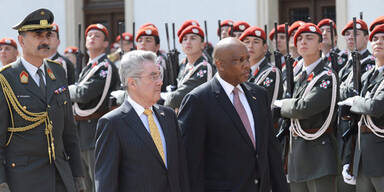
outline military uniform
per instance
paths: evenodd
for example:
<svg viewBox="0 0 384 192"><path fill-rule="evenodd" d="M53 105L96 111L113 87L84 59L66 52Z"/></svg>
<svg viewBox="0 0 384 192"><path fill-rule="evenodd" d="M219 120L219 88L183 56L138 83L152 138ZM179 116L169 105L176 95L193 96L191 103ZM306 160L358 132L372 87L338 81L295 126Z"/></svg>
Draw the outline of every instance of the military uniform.
<svg viewBox="0 0 384 192"><path fill-rule="evenodd" d="M66 73L66 77L68 81L68 85L71 85L75 83L75 73L74 64L67 58L63 56L57 52L54 56L49 59L56 61L61 64L64 69Z"/></svg>
<svg viewBox="0 0 384 192"><path fill-rule="evenodd" d="M215 72L215 70L210 63L209 64L202 55L194 64L186 64L181 73L179 73L178 86L177 90L170 93L166 99L164 105L170 107L174 109L179 108L180 105L185 95L187 94L195 88L211 79Z"/></svg>
<svg viewBox="0 0 384 192"><path fill-rule="evenodd" d="M337 64L335 66L337 67L334 69L332 69L336 72L340 71L345 65L347 63L348 59L348 52L344 51L342 51L338 48L335 49L336 56L337 58L336 57ZM327 54L323 56L323 60L327 63L326 65L332 68L332 59L330 55L330 53Z"/></svg>
<svg viewBox="0 0 384 192"><path fill-rule="evenodd" d="M79 110L75 110L76 125L78 129L80 141L80 147L84 164L88 174L87 185L93 187L94 163L95 136L98 119L103 115L109 111L109 97L111 92L120 86L120 82L116 66L108 60L106 55L103 54L89 62L79 75L78 83L69 86L70 99L75 103L74 107L78 106ZM90 114L81 114L79 113L84 110L85 112L94 110L94 112ZM107 84L108 80L108 74L111 74L109 85ZM107 94L102 98L104 90ZM110 66L111 73L108 72ZM108 90L106 86L109 86Z"/></svg>
<svg viewBox="0 0 384 192"><path fill-rule="evenodd" d="M374 67L374 58L367 48L366 50L365 50L360 53L361 75L362 74L363 74ZM339 74L340 83L344 82L347 78L349 74L352 70L353 66L352 60L350 54L347 62L344 67L340 70L338 76Z"/></svg>

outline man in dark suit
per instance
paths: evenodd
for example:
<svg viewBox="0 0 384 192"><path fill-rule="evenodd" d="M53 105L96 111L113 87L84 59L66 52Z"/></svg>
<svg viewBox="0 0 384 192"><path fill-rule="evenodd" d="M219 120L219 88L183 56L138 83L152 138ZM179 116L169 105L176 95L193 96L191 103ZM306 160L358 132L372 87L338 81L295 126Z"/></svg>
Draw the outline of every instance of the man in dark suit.
<svg viewBox="0 0 384 192"><path fill-rule="evenodd" d="M60 64L50 60L44 60L49 54L49 44L53 19L53 14L48 9L39 9L28 15L21 23L14 27L19 33L18 39L24 55L18 60L8 65L0 70L0 117L0 192L21 192L28 191L51 192L72 192L84 190L83 175L77 131L74 125L72 110L64 71Z"/></svg>
<svg viewBox="0 0 384 192"><path fill-rule="evenodd" d="M160 98L160 94L162 83L162 74L159 66L155 64L156 60L156 56L153 52L137 50L127 53L122 57L120 68L120 75L121 81L127 89L128 95L122 105L118 108L102 117L99 121L97 127L95 180L97 192L126 192L130 191L139 192L189 192L189 188L185 154L178 126L176 115L171 109L161 106L155 105Z"/></svg>
<svg viewBox="0 0 384 192"><path fill-rule="evenodd" d="M184 98L179 116L179 120L185 142L191 191L196 192L224 191L241 192L258 192L277 191L282 192L290 190L284 177L280 155L280 149L274 136L271 118L270 104L267 97L267 92L262 88L252 83L247 83L250 68L248 51L241 41L234 38L225 38L219 42L215 48L213 55L218 72L213 79L193 90Z"/></svg>

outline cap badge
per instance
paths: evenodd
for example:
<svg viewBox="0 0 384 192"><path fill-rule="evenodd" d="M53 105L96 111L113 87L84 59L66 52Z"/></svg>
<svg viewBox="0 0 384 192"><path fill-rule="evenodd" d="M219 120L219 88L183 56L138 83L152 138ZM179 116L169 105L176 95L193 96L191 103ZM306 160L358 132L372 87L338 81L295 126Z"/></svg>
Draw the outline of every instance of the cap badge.
<svg viewBox="0 0 384 192"><path fill-rule="evenodd" d="M361 25L358 23L356 23L356 28L359 29L361 28Z"/></svg>
<svg viewBox="0 0 384 192"><path fill-rule="evenodd" d="M233 25L233 23L232 22L228 22L229 25Z"/></svg>
<svg viewBox="0 0 384 192"><path fill-rule="evenodd" d="M68 53L72 53L73 52L71 48L70 50L69 48Z"/></svg>
<svg viewBox="0 0 384 192"><path fill-rule="evenodd" d="M193 33L198 34L199 32L199 30L195 28L193 28L192 31Z"/></svg>
<svg viewBox="0 0 384 192"><path fill-rule="evenodd" d="M261 36L261 32L259 30L255 30L255 35L257 36Z"/></svg>
<svg viewBox="0 0 384 192"><path fill-rule="evenodd" d="M309 30L312 32L316 32L316 28L313 26L309 26Z"/></svg>
<svg viewBox="0 0 384 192"><path fill-rule="evenodd" d="M124 38L125 40L129 40L131 38L129 36L125 36Z"/></svg>
<svg viewBox="0 0 384 192"><path fill-rule="evenodd" d="M43 11L40 12L41 15L45 15L45 12Z"/></svg>
<svg viewBox="0 0 384 192"><path fill-rule="evenodd" d="M146 29L148 30L145 30L146 35L151 35L152 34L152 30L150 29Z"/></svg>
<svg viewBox="0 0 384 192"><path fill-rule="evenodd" d="M26 71L22 71L20 74L20 82L23 84L27 84L28 82L28 73Z"/></svg>
<svg viewBox="0 0 384 192"><path fill-rule="evenodd" d="M242 30L246 29L245 28L245 25L239 25L239 29Z"/></svg>
<svg viewBox="0 0 384 192"><path fill-rule="evenodd" d="M104 29L104 26L100 24L96 24L96 26L100 29Z"/></svg>
<svg viewBox="0 0 384 192"><path fill-rule="evenodd" d="M47 25L48 23L48 21L46 20L40 20L40 25Z"/></svg>
<svg viewBox="0 0 384 192"><path fill-rule="evenodd" d="M6 39L5 42L7 44L11 44L11 41L8 39Z"/></svg>

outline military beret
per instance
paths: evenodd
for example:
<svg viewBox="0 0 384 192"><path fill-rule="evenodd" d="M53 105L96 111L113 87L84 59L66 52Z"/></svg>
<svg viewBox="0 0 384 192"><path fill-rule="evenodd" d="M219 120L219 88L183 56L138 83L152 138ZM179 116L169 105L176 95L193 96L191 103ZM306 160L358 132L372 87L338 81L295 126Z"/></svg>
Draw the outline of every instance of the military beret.
<svg viewBox="0 0 384 192"><path fill-rule="evenodd" d="M233 26L233 31L237 31L242 32L246 30L246 29L250 27L250 26L247 22L243 21L238 21L234 23Z"/></svg>
<svg viewBox="0 0 384 192"><path fill-rule="evenodd" d="M204 38L204 33L202 29L199 26L191 25L189 26L183 30L179 37L179 42L182 43L182 40L185 35L190 34L194 34L199 35L203 40Z"/></svg>
<svg viewBox="0 0 384 192"><path fill-rule="evenodd" d="M293 23L292 24L288 29L288 36L290 37L292 35L293 31L297 29L301 26L305 24L305 22L303 21L298 20L300 21L296 21Z"/></svg>
<svg viewBox="0 0 384 192"><path fill-rule="evenodd" d="M64 54L71 53L75 54L78 53L78 48L73 46L69 46L71 47L67 47L64 51Z"/></svg>
<svg viewBox="0 0 384 192"><path fill-rule="evenodd" d="M187 22L186 20L178 30L177 32L177 36L181 36L180 35L183 31L184 29L191 25L197 26L201 26L200 25L196 20L187 20Z"/></svg>
<svg viewBox="0 0 384 192"><path fill-rule="evenodd" d="M147 26L142 28L141 28L137 31L136 36L136 37L135 41L139 41L137 40L142 36L157 36L157 37L159 36L157 28L155 28L151 26Z"/></svg>
<svg viewBox="0 0 384 192"><path fill-rule="evenodd" d="M11 38L4 38L0 40L0 45L8 45L12 46L16 49L17 49L17 45L15 40Z"/></svg>
<svg viewBox="0 0 384 192"><path fill-rule="evenodd" d="M266 35L263 29L260 28L255 26L254 26L247 28L242 34L239 39L241 41L243 41L245 37L250 36L252 36L260 38L265 41L266 41Z"/></svg>
<svg viewBox="0 0 384 192"><path fill-rule="evenodd" d="M357 19L356 22L356 28L357 30L368 31L368 29L367 25L363 20ZM350 29L353 29L353 21L349 21L351 22L348 22L346 26L343 29L341 33L344 37L346 31Z"/></svg>
<svg viewBox="0 0 384 192"><path fill-rule="evenodd" d="M129 41L133 41L133 35L131 33L127 32L126 32L122 34L123 38L123 40ZM122 35L118 35L115 40L115 42L119 42L121 38L120 36Z"/></svg>
<svg viewBox="0 0 384 192"><path fill-rule="evenodd" d="M294 36L294 44L296 48L297 46L297 39L301 33L314 33L318 35L319 35L320 38L322 38L322 34L321 30L317 27L318 26L312 23L307 23L299 27Z"/></svg>
<svg viewBox="0 0 384 192"><path fill-rule="evenodd" d="M150 23L146 23L144 24L139 27L139 29L144 28L150 26L154 28L158 31L158 29L154 24Z"/></svg>
<svg viewBox="0 0 384 192"><path fill-rule="evenodd" d="M55 23L53 23L52 26L52 31L54 31L58 33L59 33L59 28L57 24Z"/></svg>
<svg viewBox="0 0 384 192"><path fill-rule="evenodd" d="M34 11L28 15L18 24L13 27L12 28L19 31L28 31L45 30L49 30L52 28L51 24L53 23L54 19L53 13L50 10L42 8Z"/></svg>
<svg viewBox="0 0 384 192"><path fill-rule="evenodd" d="M384 24L379 24L381 25L376 25L372 31L369 36L369 40L372 41L374 35L378 33L384 33Z"/></svg>
<svg viewBox="0 0 384 192"><path fill-rule="evenodd" d="M325 25L329 26L331 21L333 24L333 28L336 28L336 23L332 20L328 18L324 18L326 19L322 19L322 20L318 22L317 26L320 28Z"/></svg>
<svg viewBox="0 0 384 192"><path fill-rule="evenodd" d="M98 30L104 33L104 34L107 38L109 34L108 35L108 31L107 28L103 25L98 23L96 24L92 24L87 27L85 31L85 36L87 36L88 32L93 29Z"/></svg>
<svg viewBox="0 0 384 192"><path fill-rule="evenodd" d="M285 24L281 24L277 26L277 33L285 33ZM272 40L274 39L275 29L274 27L269 34L269 39Z"/></svg>
<svg viewBox="0 0 384 192"><path fill-rule="evenodd" d="M234 23L234 21L230 20L224 20L220 22L220 27L223 27L228 26L232 27ZM221 31L220 33L219 29L219 27L217 31L218 36L220 36Z"/></svg>
<svg viewBox="0 0 384 192"><path fill-rule="evenodd" d="M381 17L376 18L372 23L370 26L369 30L372 31L375 27L377 25L384 24L384 16L379 16Z"/></svg>

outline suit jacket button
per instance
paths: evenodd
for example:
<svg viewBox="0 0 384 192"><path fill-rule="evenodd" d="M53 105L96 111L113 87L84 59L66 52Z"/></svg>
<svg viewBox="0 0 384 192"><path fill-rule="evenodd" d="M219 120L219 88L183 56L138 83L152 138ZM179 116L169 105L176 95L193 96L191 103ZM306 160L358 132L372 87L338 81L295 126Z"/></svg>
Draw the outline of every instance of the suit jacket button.
<svg viewBox="0 0 384 192"><path fill-rule="evenodd" d="M259 157L259 155L257 153L256 156L257 160Z"/></svg>
<svg viewBox="0 0 384 192"><path fill-rule="evenodd" d="M324 141L322 141L323 146L326 142Z"/></svg>
<svg viewBox="0 0 384 192"><path fill-rule="evenodd" d="M15 167L16 165L17 164L13 163L12 162L11 167Z"/></svg>
<svg viewBox="0 0 384 192"><path fill-rule="evenodd" d="M255 183L257 185L259 182L258 178L257 180L256 178L254 181L254 185Z"/></svg>

